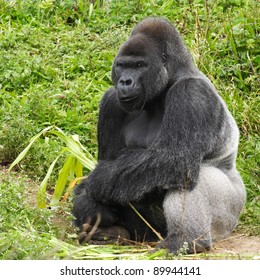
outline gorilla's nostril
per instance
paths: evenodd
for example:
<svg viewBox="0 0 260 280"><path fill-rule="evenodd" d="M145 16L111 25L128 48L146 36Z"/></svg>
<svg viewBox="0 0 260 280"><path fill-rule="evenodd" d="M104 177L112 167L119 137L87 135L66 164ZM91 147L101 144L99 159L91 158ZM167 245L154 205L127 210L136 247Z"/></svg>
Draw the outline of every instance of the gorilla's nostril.
<svg viewBox="0 0 260 280"><path fill-rule="evenodd" d="M132 83L133 82L132 79L120 79L119 84L122 86L130 86Z"/></svg>
<svg viewBox="0 0 260 280"><path fill-rule="evenodd" d="M133 85L133 79L130 77L121 77L121 78L118 83L119 83L120 86L127 87Z"/></svg>
<svg viewBox="0 0 260 280"><path fill-rule="evenodd" d="M132 80L130 79L129 79L125 81L125 85L128 86L132 84Z"/></svg>

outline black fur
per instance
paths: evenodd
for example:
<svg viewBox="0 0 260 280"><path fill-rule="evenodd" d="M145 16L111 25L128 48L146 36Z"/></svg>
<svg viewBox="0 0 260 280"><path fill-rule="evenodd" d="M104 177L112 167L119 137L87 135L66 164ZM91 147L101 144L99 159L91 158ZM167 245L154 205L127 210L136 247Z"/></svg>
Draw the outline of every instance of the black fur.
<svg viewBox="0 0 260 280"><path fill-rule="evenodd" d="M192 194L193 189L197 188L202 167L206 162L210 166L216 166L226 174L231 170L235 169L235 163L238 134L233 120L225 105L210 82L195 66L178 32L167 20L152 18L140 22L134 29L129 39L121 48L114 62L112 73L112 78L114 86L105 93L100 106L98 129L99 162L95 169L78 188L75 199L73 212L76 218L76 225L81 226L90 217L94 222L97 212L101 213L101 226L121 225L127 229L133 239L154 239L154 235L127 205L131 202L163 236L169 235L165 244L174 251L183 244L176 244L177 233L172 230L169 222L175 214L173 209L167 210L164 204L164 198L179 192ZM205 248L209 248L211 243L201 241ZM186 238L191 245L189 238L197 236L190 235ZM164 217L169 217L167 222Z"/></svg>

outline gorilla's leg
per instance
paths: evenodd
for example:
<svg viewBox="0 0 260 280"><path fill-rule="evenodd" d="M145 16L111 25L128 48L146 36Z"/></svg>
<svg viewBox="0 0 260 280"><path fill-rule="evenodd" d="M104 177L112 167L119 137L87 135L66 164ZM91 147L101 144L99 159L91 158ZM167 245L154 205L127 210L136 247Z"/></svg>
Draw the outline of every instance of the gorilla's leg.
<svg viewBox="0 0 260 280"><path fill-rule="evenodd" d="M145 242L143 241L153 242L158 241L158 237L145 223L130 206L129 206L119 208L118 213L118 224L123 227L128 231L130 235L130 239L139 242ZM150 225L153 229L160 233L162 237L165 237L167 232L166 227L166 221L164 215L162 204L162 200L156 198L154 203L149 203L149 198L145 198L137 203L133 203L133 206ZM160 197L160 195L157 196Z"/></svg>
<svg viewBox="0 0 260 280"><path fill-rule="evenodd" d="M188 242L188 253L201 252L211 248L213 241L224 238L230 234L236 225L245 201L245 190L241 178L235 169L224 172L217 168L202 165L197 186L191 192L187 191L171 191L167 193L164 202L164 210L167 222L168 234L164 245L170 249L174 254L183 246L184 242Z"/></svg>

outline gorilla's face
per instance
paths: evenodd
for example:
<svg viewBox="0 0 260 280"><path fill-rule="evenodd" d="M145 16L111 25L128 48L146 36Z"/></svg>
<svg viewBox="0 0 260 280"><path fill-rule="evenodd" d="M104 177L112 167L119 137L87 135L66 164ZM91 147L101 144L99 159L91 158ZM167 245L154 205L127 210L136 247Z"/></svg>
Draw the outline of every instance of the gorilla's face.
<svg viewBox="0 0 260 280"><path fill-rule="evenodd" d="M165 61L163 61L163 55L159 50L156 43L141 34L137 34L133 36L123 45L115 59L112 72L112 79L116 89L119 105L127 112L138 111L142 110L146 103L152 100L162 92L166 88L168 81L168 77L165 65Z"/></svg>

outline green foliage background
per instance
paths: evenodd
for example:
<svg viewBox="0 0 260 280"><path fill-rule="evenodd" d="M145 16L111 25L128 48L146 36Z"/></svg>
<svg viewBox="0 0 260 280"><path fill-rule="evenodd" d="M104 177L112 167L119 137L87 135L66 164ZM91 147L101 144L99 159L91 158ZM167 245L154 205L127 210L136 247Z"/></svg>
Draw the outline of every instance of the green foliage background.
<svg viewBox="0 0 260 280"><path fill-rule="evenodd" d="M132 28L138 21L147 16L164 16L175 24L189 48L197 65L212 81L227 104L239 127L241 135L237 164L247 188L247 206L242 217L242 226L250 233L259 233L259 161L260 157L259 146L259 83L260 54L259 41L260 11L259 2L255 0L205 1L200 0L134 1L93 1L75 0L15 1L0 0L0 163L4 166L10 164L25 147L31 138L47 126L52 125L59 127L68 134L79 134L81 142L95 158L97 149L96 136L97 115L99 102L103 94L111 85L110 73L113 59L118 49L129 35ZM60 143L51 139L41 138L20 165L19 170L24 172L36 181L43 179L50 164L56 156ZM33 255L29 251L23 255L14 254L12 258L23 258ZM4 219L2 230L11 226ZM54 178L50 183L49 189L53 187ZM58 165L55 172L58 173L60 166ZM15 188L16 184L12 183L8 183ZM1 251L1 234L0 236L0 253Z"/></svg>

